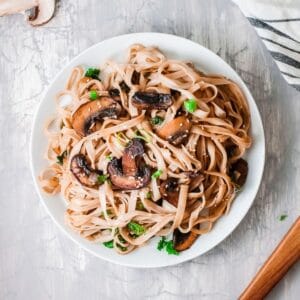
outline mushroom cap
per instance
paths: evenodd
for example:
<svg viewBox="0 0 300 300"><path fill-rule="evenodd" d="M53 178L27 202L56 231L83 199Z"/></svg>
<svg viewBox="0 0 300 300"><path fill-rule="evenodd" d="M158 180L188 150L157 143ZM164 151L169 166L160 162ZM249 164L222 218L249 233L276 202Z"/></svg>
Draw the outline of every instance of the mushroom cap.
<svg viewBox="0 0 300 300"><path fill-rule="evenodd" d="M96 170L92 169L88 163L84 155L82 154L78 154L74 156L73 156L71 160L70 169L73 174L78 181L83 185L89 187L96 187L98 184L98 176L103 174L101 173L103 172Z"/></svg>
<svg viewBox="0 0 300 300"><path fill-rule="evenodd" d="M125 148L124 153L122 159L122 167L124 175L129 176L134 176L138 170L138 166L144 152L143 142L139 139L135 138L133 139L132 139L129 145Z"/></svg>
<svg viewBox="0 0 300 300"><path fill-rule="evenodd" d="M173 100L171 94L167 94L152 92L137 92L133 95L132 100L132 105L139 109L152 110L161 110L166 109L172 105L173 104Z"/></svg>
<svg viewBox="0 0 300 300"><path fill-rule="evenodd" d="M163 199L167 200L170 203L174 206L177 207L178 205L179 192L178 181L174 178L168 178L166 181L162 182L159 189Z"/></svg>
<svg viewBox="0 0 300 300"><path fill-rule="evenodd" d="M139 189L144 187L149 183L151 178L151 174L150 170L146 165L142 166L139 167L139 169L133 177L132 175L128 176L124 175L122 168L122 164L120 159L114 158L113 158L111 162L108 165L108 166L107 170L110 176L110 179L115 188L123 190L134 190Z"/></svg>
<svg viewBox="0 0 300 300"><path fill-rule="evenodd" d="M114 158L108 165L108 172L110 176L111 181L115 187L120 189L127 190L139 189L147 185L150 181L151 177L151 173L149 167L145 165L142 156L144 152L144 148L143 144L141 140L136 138L131 140L130 144L126 147L123 154L122 159L118 159Z"/></svg>
<svg viewBox="0 0 300 300"><path fill-rule="evenodd" d="M173 235L173 246L176 251L183 251L191 247L192 245L196 240L198 236L199 235L191 231L187 233L183 233L179 231L181 230L175 229Z"/></svg>
<svg viewBox="0 0 300 300"><path fill-rule="evenodd" d="M240 187L244 185L245 184L248 172L248 165L247 161L241 158L239 159L231 165L230 170L231 178L232 178L234 183L235 183Z"/></svg>
<svg viewBox="0 0 300 300"><path fill-rule="evenodd" d="M53 17L55 10L55 0L39 0L38 3L38 7L37 5L34 9L36 10L33 15L34 16L33 18L31 13L28 18L27 20L31 26L38 26L42 25L46 23Z"/></svg>
<svg viewBox="0 0 300 300"><path fill-rule="evenodd" d="M122 109L119 103L109 97L101 97L100 99L92 101L87 102L80 106L74 113L72 117L72 123L73 127L78 134L82 136L86 136L92 132L91 127L93 125L97 122L102 120L105 118L115 118L121 113Z"/></svg>
<svg viewBox="0 0 300 300"><path fill-rule="evenodd" d="M167 140L171 143L175 145L179 145L184 142L184 140L188 137L189 131L191 127L191 123L187 117L185 116L180 116L175 118L171 121L161 127L157 130L157 134L162 138Z"/></svg>

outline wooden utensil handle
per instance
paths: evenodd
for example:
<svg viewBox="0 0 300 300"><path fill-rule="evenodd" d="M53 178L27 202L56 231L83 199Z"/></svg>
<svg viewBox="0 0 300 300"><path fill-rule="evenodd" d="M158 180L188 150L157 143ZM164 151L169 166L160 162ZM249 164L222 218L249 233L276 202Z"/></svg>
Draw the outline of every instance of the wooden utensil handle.
<svg viewBox="0 0 300 300"><path fill-rule="evenodd" d="M300 256L300 216L298 218L280 243L256 275L244 292L240 295L239 300L259 300L264 298L268 293L284 275L288 270L295 262L299 260Z"/></svg>

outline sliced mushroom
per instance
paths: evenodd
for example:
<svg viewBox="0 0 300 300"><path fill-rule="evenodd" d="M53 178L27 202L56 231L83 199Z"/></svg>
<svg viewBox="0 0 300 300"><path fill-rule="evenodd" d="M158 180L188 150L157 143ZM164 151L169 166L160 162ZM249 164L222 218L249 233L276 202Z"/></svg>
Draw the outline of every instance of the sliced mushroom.
<svg viewBox="0 0 300 300"><path fill-rule="evenodd" d="M124 175L129 176L135 176L139 163L141 162L142 156L144 152L144 148L142 143L139 139L133 138L130 143L125 149L122 159L122 166Z"/></svg>
<svg viewBox="0 0 300 300"><path fill-rule="evenodd" d="M140 73L134 70L134 71L131 78L131 83L135 85L138 85L140 80Z"/></svg>
<svg viewBox="0 0 300 300"><path fill-rule="evenodd" d="M111 89L108 91L110 96L114 98L115 97L119 97L120 95L120 91L118 89L114 88L112 89Z"/></svg>
<svg viewBox="0 0 300 300"><path fill-rule="evenodd" d="M173 100L171 94L167 94L152 92L137 92L133 95L132 100L132 105L139 109L150 110L161 110L166 109L172 105L173 104Z"/></svg>
<svg viewBox="0 0 300 300"><path fill-rule="evenodd" d="M151 177L151 173L149 168L142 159L142 155L144 152L143 143L138 139L133 139L129 146L125 148L124 155L121 159L114 158L108 165L108 172L110 176L111 181L115 188L126 190L130 190L139 189L146 186L150 181Z"/></svg>
<svg viewBox="0 0 300 300"><path fill-rule="evenodd" d="M191 127L191 123L187 117L185 116L179 116L174 119L161 127L157 130L157 134L162 138L167 140L171 143L175 145L179 145L184 142L187 138Z"/></svg>
<svg viewBox="0 0 300 300"><path fill-rule="evenodd" d="M82 105L77 109L73 115L72 120L72 125L76 132L82 136L86 136L92 132L92 128L97 122L101 121L105 118L115 118L121 113L122 109L119 103L109 97L102 97L99 99L94 101L90 101Z"/></svg>
<svg viewBox="0 0 300 300"><path fill-rule="evenodd" d="M31 26L38 26L42 25L46 23L53 17L55 10L55 0L39 0L38 2L38 6L36 6L30 9L29 14L27 20Z"/></svg>
<svg viewBox="0 0 300 300"><path fill-rule="evenodd" d="M173 246L175 250L179 251L183 251L191 247L192 245L196 240L198 236L199 235L191 231L187 233L183 233L179 231L181 230L175 229L174 233L173 234Z"/></svg>
<svg viewBox="0 0 300 300"><path fill-rule="evenodd" d="M90 187L95 187L99 184L98 181L98 176L103 174L101 171L92 169L90 165L88 163L86 157L82 154L77 154L71 159L71 163L70 167L71 171L76 178L82 185Z"/></svg>
<svg viewBox="0 0 300 300"><path fill-rule="evenodd" d="M179 189L177 180L174 178L168 178L167 180L163 182L160 186L160 192L162 196L162 198L166 200L174 206L177 207L178 203L179 193Z"/></svg>
<svg viewBox="0 0 300 300"><path fill-rule="evenodd" d="M248 172L248 162L241 158L239 159L231 165L230 169L230 173L233 181L235 183L240 187L243 186L246 181L247 176Z"/></svg>
<svg viewBox="0 0 300 300"><path fill-rule="evenodd" d="M129 93L130 92L130 88L129 87L124 80L120 82L119 85L122 91L126 92L124 93Z"/></svg>

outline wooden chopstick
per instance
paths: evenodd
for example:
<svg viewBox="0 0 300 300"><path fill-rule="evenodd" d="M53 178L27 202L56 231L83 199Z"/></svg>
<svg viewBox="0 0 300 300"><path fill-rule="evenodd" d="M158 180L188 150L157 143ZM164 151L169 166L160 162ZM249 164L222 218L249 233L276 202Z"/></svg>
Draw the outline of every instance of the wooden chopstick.
<svg viewBox="0 0 300 300"><path fill-rule="evenodd" d="M263 299L276 284L285 274L293 264L297 262L300 258L300 216L298 218L282 240L262 267L248 286L240 296L239 299L242 300L258 300Z"/></svg>

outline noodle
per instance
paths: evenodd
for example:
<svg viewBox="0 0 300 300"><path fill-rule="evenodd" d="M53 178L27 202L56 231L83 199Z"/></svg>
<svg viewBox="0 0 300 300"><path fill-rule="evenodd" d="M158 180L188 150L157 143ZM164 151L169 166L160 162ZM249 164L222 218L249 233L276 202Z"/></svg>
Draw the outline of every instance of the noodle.
<svg viewBox="0 0 300 300"><path fill-rule="evenodd" d="M165 236L176 231L184 236L192 233L198 235L208 233L218 219L228 211L237 191L237 183L232 176L237 172L234 167L251 145L250 129L250 113L246 99L239 87L229 79L218 75L206 75L195 68L191 63L175 60L170 60L156 48L136 44L130 47L126 64L119 64L108 60L101 70L101 80L87 77L81 67L74 68L63 91L56 96L57 115L46 123L45 133L49 142L46 155L49 165L41 174L39 178L42 189L49 194L61 193L67 203L65 218L67 224L84 238L96 242L107 243L119 253L124 254L144 245L154 236ZM146 184L131 188L117 188L109 170L113 160L121 160L124 168L124 156L130 144L135 138L143 144L144 152L140 158L138 168L143 168L144 175L151 169L152 178ZM80 109L90 103L91 91L96 91L98 99L102 97L112 97L113 104L123 111L116 117L107 117L96 121L88 129L88 134L82 136L74 124ZM138 91L172 95L172 102L167 108L139 109L133 100ZM161 133L163 128L171 131L176 129L167 127L169 123L180 118L187 121L178 125L180 143L176 144L169 133L165 136ZM81 174L77 176L73 169L74 158L83 155L89 165L82 167L90 177L85 177ZM189 111L184 109L187 99L192 99L195 109ZM81 180L95 180L95 173L98 181L93 185L84 184ZM141 177L128 173L122 180ZM172 181L177 187L172 193L168 190ZM64 97L69 97L70 101L63 106Z"/></svg>

